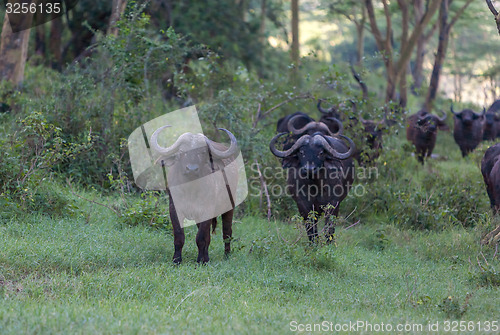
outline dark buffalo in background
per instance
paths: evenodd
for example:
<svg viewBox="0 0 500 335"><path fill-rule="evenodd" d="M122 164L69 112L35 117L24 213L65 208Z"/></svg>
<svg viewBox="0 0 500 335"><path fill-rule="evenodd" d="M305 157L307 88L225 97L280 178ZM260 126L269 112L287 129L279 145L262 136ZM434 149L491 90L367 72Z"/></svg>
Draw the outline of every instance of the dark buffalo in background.
<svg viewBox="0 0 500 335"><path fill-rule="evenodd" d="M486 187L492 209L497 213L500 209L500 142L487 149L485 153L481 162L481 171Z"/></svg>
<svg viewBox="0 0 500 335"><path fill-rule="evenodd" d="M301 112L296 112L296 113L286 116L280 119L277 124L277 133L287 133L283 145L283 149L286 150L292 147L295 142L302 136L306 134L310 134L319 133L331 136L341 134L343 130L342 122L334 118L328 118L331 127L322 122L317 122L306 114ZM285 167L289 166L289 158L284 158L282 162L282 166ZM331 130L332 128L337 130L337 133L333 133Z"/></svg>
<svg viewBox="0 0 500 335"><path fill-rule="evenodd" d="M379 157L383 147L382 140L382 136L385 129L385 119L379 121L371 120L365 120L357 110L355 102L351 101L354 112L358 117L349 117L347 128L352 132L356 131L352 128L360 121L362 125L364 134L362 140L369 149L366 153L362 148L358 148L354 156L360 165L369 164ZM322 100L319 100L317 105L318 109L322 114L320 121L328 125L331 130L338 130L330 124L335 123L335 122L331 120L332 117L339 120L343 120L343 119L339 112L341 105L331 107L327 109L322 108L321 105ZM353 136L357 134L349 134Z"/></svg>
<svg viewBox="0 0 500 335"><path fill-rule="evenodd" d="M333 133L339 133L343 130L339 128L339 121L341 127L343 118L339 111L341 107L341 105L331 107L327 109L322 108L321 104L323 100L319 98L317 105L318 109L322 115L319 121L325 123L331 131Z"/></svg>
<svg viewBox="0 0 500 335"><path fill-rule="evenodd" d="M421 110L414 114L410 115L407 119L406 137L415 147L417 160L423 165L425 158L431 156L436 142L437 134L438 129L445 130L449 130L449 129L445 122L446 118L446 113L440 118L424 110Z"/></svg>
<svg viewBox="0 0 500 335"><path fill-rule="evenodd" d="M500 100L497 100L489 107L485 114L485 117L483 131L483 140L493 140L500 136L500 116L497 114L500 110Z"/></svg>
<svg viewBox="0 0 500 335"><path fill-rule="evenodd" d="M325 234L328 242L332 241L335 229L333 225L333 215L338 216L340 202L347 196L354 179L354 166L352 158L355 151L355 146L351 139L341 135L337 137L326 135L320 131L310 134L304 134L289 149L278 150L275 145L280 137L288 134L284 132L276 135L270 142L270 150L274 155L288 162L283 166L287 168L287 188L297 205L300 214L304 220L308 237L311 242L315 241L318 234L317 223L320 216L325 212ZM313 210L316 214L309 217ZM344 140L348 142L347 146Z"/></svg>
<svg viewBox="0 0 500 335"><path fill-rule="evenodd" d="M459 113L455 113L452 105L451 111L454 115L454 139L460 148L463 157L464 157L475 149L483 139L483 124L485 111L481 114L476 113L470 109L465 109Z"/></svg>
<svg viewBox="0 0 500 335"><path fill-rule="evenodd" d="M239 152L236 139L232 133L227 130L221 128L229 137L231 141L229 148L223 144L211 141L202 134L196 134L186 133L180 136L174 144L166 148L162 147L158 144L158 134L170 126L159 127L153 134L150 142L152 151L159 155L157 162L170 167L168 174L170 179L175 180L177 184L184 184L212 173L225 167L234 160ZM198 230L196 241L199 250L197 261L205 263L209 261L208 249L211 241L210 232L211 226L214 233L217 223L217 217L198 223ZM181 225L174 204L170 190L167 190L169 197L169 212L173 228L175 250L173 258L174 263L180 263L182 259L182 251L185 241L184 229ZM223 231L223 239L225 243L225 254L230 254L230 242L232 235L233 208L222 215ZM194 209L197 205L196 199L191 199ZM201 136L202 146L196 142ZM226 178L234 180L234 174ZM227 185L219 185L225 189Z"/></svg>
<svg viewBox="0 0 500 335"><path fill-rule="evenodd" d="M383 148L383 140L382 135L386 128L386 123L384 119L379 121L371 120L366 120L359 114L359 119L364 129L365 135L365 141L367 145L369 150L365 152L365 151L360 149L356 151L355 157L360 165L364 165L372 162L378 158Z"/></svg>
<svg viewBox="0 0 500 335"><path fill-rule="evenodd" d="M298 128L302 128L303 127L307 124L312 121L314 121L315 120L308 115L302 112L296 112L294 113L286 116L279 119L277 123L277 132L280 133L284 132L288 132L288 124L290 120L290 119L294 118L294 126Z"/></svg>

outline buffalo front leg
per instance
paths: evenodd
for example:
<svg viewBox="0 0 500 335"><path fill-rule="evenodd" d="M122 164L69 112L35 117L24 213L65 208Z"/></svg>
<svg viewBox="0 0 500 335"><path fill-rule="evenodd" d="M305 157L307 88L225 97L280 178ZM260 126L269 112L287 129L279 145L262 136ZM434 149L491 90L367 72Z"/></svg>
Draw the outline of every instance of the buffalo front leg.
<svg viewBox="0 0 500 335"><path fill-rule="evenodd" d="M309 241L313 243L316 242L318 235L317 222L318 224L318 218L321 214L313 210L311 211L304 212L300 211L302 217L303 217L306 230Z"/></svg>
<svg viewBox="0 0 500 335"><path fill-rule="evenodd" d="M223 228L223 240L225 244L225 256L229 255L231 248L232 230L233 210L231 210L221 215L222 216Z"/></svg>
<svg viewBox="0 0 500 335"><path fill-rule="evenodd" d="M205 221L198 224L198 232L196 237L196 241L198 248L199 253L198 255L197 262L206 263L209 261L208 249L209 247L211 238L210 233L210 228L212 225L212 219Z"/></svg>
<svg viewBox="0 0 500 335"><path fill-rule="evenodd" d="M169 204L169 208L170 216L172 224L174 237L174 246L175 250L174 251L173 261L176 265L182 262L182 251L185 241L185 236L183 227L181 227L175 208L173 201L169 194L170 199Z"/></svg>

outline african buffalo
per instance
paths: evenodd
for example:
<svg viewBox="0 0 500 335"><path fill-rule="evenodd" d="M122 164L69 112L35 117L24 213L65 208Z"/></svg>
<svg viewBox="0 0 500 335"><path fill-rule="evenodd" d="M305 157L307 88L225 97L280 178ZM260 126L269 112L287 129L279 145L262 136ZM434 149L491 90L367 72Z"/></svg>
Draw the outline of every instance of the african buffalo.
<svg viewBox="0 0 500 335"><path fill-rule="evenodd" d="M217 217L210 218L208 213L215 212L213 203L225 193L227 198L229 186L234 184L238 177L237 170L226 168L235 159L239 152L236 139L232 133L225 129L219 128L229 136L231 144L229 148L223 144L212 141L202 134L185 133L178 137L175 143L166 148L158 145L158 137L160 133L171 126L167 125L159 128L152 134L150 142L152 151L159 157L155 163L169 167L167 178L168 184L169 206L169 212L173 227L175 252L173 258L174 263L180 263L182 259L182 250L185 240L183 224L185 218L196 221L198 226L196 241L198 248L198 256L197 261L205 263L209 261L208 249L210 242L210 226L215 233ZM223 232L223 239L225 243L225 254L230 254L230 242L232 235L233 208L222 214ZM200 186L199 181L217 171L223 171L224 178L210 180L210 184ZM172 192L179 189L189 192L181 194L183 201L175 207ZM234 209L234 201L231 197L231 201Z"/></svg>
<svg viewBox="0 0 500 335"><path fill-rule="evenodd" d="M366 120L359 114L359 120L363 126L365 134L365 142L367 145L370 152L365 152L359 149L355 155L356 160L362 165L372 162L379 157L383 147L382 134L386 128L386 124L385 119L378 121L370 120Z"/></svg>
<svg viewBox="0 0 500 335"><path fill-rule="evenodd" d="M485 117L483 129L483 140L493 140L497 137L500 137L500 116L497 114L500 110L500 100L497 100L489 107L485 114Z"/></svg>
<svg viewBox="0 0 500 335"><path fill-rule="evenodd" d="M485 184L486 184L487 193L490 199L491 208L497 213L500 209L500 143L494 145L487 149L481 162L481 170Z"/></svg>
<svg viewBox="0 0 500 335"><path fill-rule="evenodd" d="M433 150L436 142L437 132L438 129L444 130L448 130L448 127L445 122L446 118L446 112L440 119L438 116L431 114L424 110L420 110L420 111L409 116L407 120L406 136L408 141L409 141L415 146L417 159L422 164L424 164L424 159L431 156Z"/></svg>
<svg viewBox="0 0 500 335"><path fill-rule="evenodd" d="M353 156L361 166L371 162L378 158L383 147L382 142L382 135L385 128L385 119L379 121L369 120L365 120L357 110L356 104L353 100L351 102L354 113L358 115L358 117L350 117L347 123L348 130L353 130L354 126L359 122L361 122L363 128L364 134L363 140L366 144L370 152L369 153L360 148L356 152ZM338 130L336 127L337 122L333 120L339 121L342 117L338 111L341 105L331 107L325 110L321 106L321 100L318 100L318 109L322 114L320 121L324 123L334 132Z"/></svg>
<svg viewBox="0 0 500 335"><path fill-rule="evenodd" d="M475 149L483 139L483 126L485 109L482 114L478 114L470 109L465 109L459 113L455 113L451 105L451 111L454 115L454 139L460 148L463 157L464 157Z"/></svg>
<svg viewBox="0 0 500 335"><path fill-rule="evenodd" d="M287 177L288 190L297 204L300 213L304 220L308 237L311 242L315 241L318 235L317 222L319 217L325 212L325 230L327 241L332 241L334 232L333 220L332 215L338 216L340 202L346 197L354 178L354 166L352 158L355 151L355 146L351 139L342 135L327 135L320 131L305 133L289 148L281 151L276 148L276 143L280 137L287 135L286 131L276 135L270 142L270 150L274 155L288 162L282 165L287 169ZM343 140L347 140L348 146ZM309 217L312 212L316 213Z"/></svg>
<svg viewBox="0 0 500 335"><path fill-rule="evenodd" d="M305 134L311 134L319 132L323 134L331 136L341 134L343 130L342 122L334 118L327 118L330 124L330 128L324 122L316 122L306 114L301 112L297 112L283 118L278 121L277 128L277 133L288 133L284 141L283 146L284 151L291 148L298 139ZM289 164L289 159L285 158L282 162L283 167L287 167ZM331 132L331 128L338 129L336 133Z"/></svg>

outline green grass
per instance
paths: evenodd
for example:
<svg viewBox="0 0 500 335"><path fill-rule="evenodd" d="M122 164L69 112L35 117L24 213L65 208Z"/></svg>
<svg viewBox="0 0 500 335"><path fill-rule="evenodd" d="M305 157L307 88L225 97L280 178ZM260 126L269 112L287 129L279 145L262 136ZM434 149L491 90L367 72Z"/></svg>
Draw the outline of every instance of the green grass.
<svg viewBox="0 0 500 335"><path fill-rule="evenodd" d="M107 209L88 206L86 218L52 219L39 215L16 218L0 227L0 334L36 333L41 334L94 333L150 334L163 333L288 333L293 320L302 323L319 323L325 320L337 323L364 320L374 323L424 323L442 321L449 317L440 305L449 295L463 306L467 295L471 295L462 320L494 320L499 316L498 287L482 286L473 274L478 272L476 260L481 250L496 268L499 262L492 259L492 251L480 248L480 230L457 227L438 232L420 232L398 229L392 225L360 224L347 230L338 228L336 245L310 247L300 226L249 217L235 221L233 251L229 259L224 258L220 229L213 238L210 250L211 262L203 267L196 263L195 227L188 227L183 265L172 266L173 238L167 231L138 227L123 227Z"/></svg>

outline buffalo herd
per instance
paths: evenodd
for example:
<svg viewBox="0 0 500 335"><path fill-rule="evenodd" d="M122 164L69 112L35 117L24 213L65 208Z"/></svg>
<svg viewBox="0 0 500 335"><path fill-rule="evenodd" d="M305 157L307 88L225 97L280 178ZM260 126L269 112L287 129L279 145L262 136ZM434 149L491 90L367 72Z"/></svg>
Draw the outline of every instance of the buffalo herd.
<svg viewBox="0 0 500 335"><path fill-rule="evenodd" d="M382 131L389 126L385 118L380 121L366 120L356 111L355 103L351 102L355 116L346 120L340 111L345 104L324 109L320 99L316 108L322 113L319 122L304 112L296 112L281 118L277 123L276 134L270 141L269 147L272 154L280 159L287 176L287 190L295 202L303 220L309 240L314 243L322 234L327 243L333 241L335 229L334 217L338 216L340 203L345 199L353 184L355 172L354 161L358 161L359 166L373 163L382 150ZM221 128L230 138L229 146L215 142L200 134L183 133L170 147L162 147L158 142L158 135L170 126L163 126L156 130L150 138L151 149L158 158L155 163L171 167L169 171L179 183L185 183L227 167L239 153L235 136L227 130ZM470 109L465 109L458 113L451 107L454 120L454 138L464 157L471 152L484 140L493 140L500 136L500 99L487 110L477 113ZM440 117L424 109L407 117L406 138L415 146L416 158L422 164L430 157L435 146L438 130L449 130L444 111ZM500 211L500 142L487 150L482 160L481 170L493 210ZM168 188L170 215L173 227L175 252L173 258L174 263L181 263L185 238L181 215L174 205L171 190ZM197 221L198 231L196 238L198 249L198 262L209 262L208 249L210 242L210 230L215 231L217 217ZM233 208L222 214L223 234L226 255L231 251ZM363 155L363 151L357 148L352 138L344 135L344 122L350 134L355 135L353 125L361 125L362 132L359 137L364 141L363 146L371 150L371 155ZM237 171L233 174L229 171L220 189L229 189L228 180L238 178ZM325 214L325 226L323 232L318 232L318 218ZM196 207L196 199L190 199L189 203Z"/></svg>

